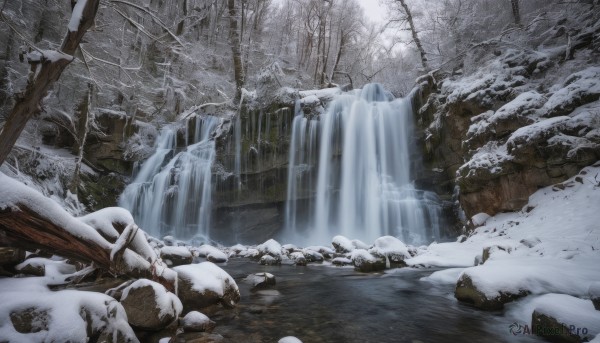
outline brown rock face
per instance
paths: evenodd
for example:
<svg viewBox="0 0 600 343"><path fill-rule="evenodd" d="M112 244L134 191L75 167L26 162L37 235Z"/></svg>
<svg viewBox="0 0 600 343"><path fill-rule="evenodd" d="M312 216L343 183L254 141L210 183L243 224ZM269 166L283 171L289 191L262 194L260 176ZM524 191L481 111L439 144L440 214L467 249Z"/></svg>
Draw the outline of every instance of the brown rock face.
<svg viewBox="0 0 600 343"><path fill-rule="evenodd" d="M157 296L162 296L162 294L157 295L154 287L149 285L141 287L133 288L128 290L126 298L120 301L126 311L128 320L131 325L139 329L156 331L166 327L177 319L178 314L174 307L176 306L172 303L169 311L162 311L161 307L156 301Z"/></svg>

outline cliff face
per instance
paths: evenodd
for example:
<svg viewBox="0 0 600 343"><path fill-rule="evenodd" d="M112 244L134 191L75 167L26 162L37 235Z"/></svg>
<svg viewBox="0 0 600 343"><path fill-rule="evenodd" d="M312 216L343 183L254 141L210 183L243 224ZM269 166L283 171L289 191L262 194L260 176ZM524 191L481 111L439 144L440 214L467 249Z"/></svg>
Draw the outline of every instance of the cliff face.
<svg viewBox="0 0 600 343"><path fill-rule="evenodd" d="M448 196L457 185L460 205L467 219L478 213L494 214L507 211L519 211L527 202L529 196L539 188L559 183L575 175L581 168L592 164L600 158L600 74L598 49L591 44L590 32L598 34L600 26L597 22L576 38L580 50L572 51L573 57L567 60L562 46L537 50L508 48L501 46L485 47L489 52L480 52L479 58L485 62L467 75L442 76L433 74L420 79L420 88L424 103L419 110L418 117L424 143L424 160L431 175L438 180L438 191Z"/></svg>

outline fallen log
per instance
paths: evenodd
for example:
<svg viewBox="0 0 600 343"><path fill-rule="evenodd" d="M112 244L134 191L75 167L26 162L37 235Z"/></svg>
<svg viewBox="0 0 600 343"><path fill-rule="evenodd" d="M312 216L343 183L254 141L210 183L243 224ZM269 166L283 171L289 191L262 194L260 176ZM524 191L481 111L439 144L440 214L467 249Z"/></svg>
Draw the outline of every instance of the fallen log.
<svg viewBox="0 0 600 343"><path fill-rule="evenodd" d="M132 223L122 230L122 234L114 242L110 242L93 227L67 213L60 205L36 191L0 173L0 243L31 250L42 249L58 255L85 262L93 262L96 266L107 270L116 275L125 275L136 278L147 278L160 283L171 291L176 292L177 274L162 262L147 243L143 232ZM135 240L135 249L129 245Z"/></svg>

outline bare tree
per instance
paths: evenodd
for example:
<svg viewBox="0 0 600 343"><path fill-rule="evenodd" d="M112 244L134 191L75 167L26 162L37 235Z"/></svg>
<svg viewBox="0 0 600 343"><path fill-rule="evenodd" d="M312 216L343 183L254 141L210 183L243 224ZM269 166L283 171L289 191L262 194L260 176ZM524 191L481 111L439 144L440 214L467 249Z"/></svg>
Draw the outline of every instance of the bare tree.
<svg viewBox="0 0 600 343"><path fill-rule="evenodd" d="M420 39L414 23L412 14L409 8L406 3L406 0L396 0L401 6L405 16L405 19L409 26L411 32L412 38L419 52L422 66L426 71L430 70L428 63L427 56Z"/></svg>
<svg viewBox="0 0 600 343"><path fill-rule="evenodd" d="M235 85L235 94L233 99L234 103L237 103L241 97L241 93L244 82L244 78L241 52L240 47L240 36L238 30L237 13L235 5L235 0L228 0L229 28L229 43L231 47L233 58Z"/></svg>
<svg viewBox="0 0 600 343"><path fill-rule="evenodd" d="M86 0L73 4L73 12L67 33L59 51L37 50L28 55L28 62L31 66L25 90L17 96L16 102L0 133L0 165L4 162L27 123L34 115L42 111L41 103L51 87L59 78L64 70L73 60L73 56L87 30L93 25L98 8L99 0Z"/></svg>
<svg viewBox="0 0 600 343"><path fill-rule="evenodd" d="M519 0L510 0L515 24L517 25L521 25L521 21L519 4Z"/></svg>

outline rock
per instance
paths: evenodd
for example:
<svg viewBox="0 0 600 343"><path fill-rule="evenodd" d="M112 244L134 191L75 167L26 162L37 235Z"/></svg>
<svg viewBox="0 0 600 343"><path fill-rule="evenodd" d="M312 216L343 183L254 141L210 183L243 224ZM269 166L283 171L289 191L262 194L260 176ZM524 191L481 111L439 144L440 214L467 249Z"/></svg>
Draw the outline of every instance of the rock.
<svg viewBox="0 0 600 343"><path fill-rule="evenodd" d="M281 259L282 250L282 246L276 241L272 239L268 240L262 244L258 245L257 248L261 254L265 255L266 254L270 255L274 257L278 257Z"/></svg>
<svg viewBox="0 0 600 343"><path fill-rule="evenodd" d="M47 331L49 328L49 323L51 320L48 310L32 307L20 310L10 313L10 319L16 331L24 334L31 333L35 333L41 331Z"/></svg>
<svg viewBox="0 0 600 343"><path fill-rule="evenodd" d="M274 257L270 255L263 255L260 259L260 264L263 265L277 265L281 264L281 259L279 258Z"/></svg>
<svg viewBox="0 0 600 343"><path fill-rule="evenodd" d="M276 279L274 275L269 273L254 273L256 274L251 274L246 277L243 281L252 285L254 289L263 289L270 288L276 285Z"/></svg>
<svg viewBox="0 0 600 343"><path fill-rule="evenodd" d="M209 261L215 263L224 263L228 261L228 255L223 252L217 248L213 246L205 244L194 250L201 257L205 257Z"/></svg>
<svg viewBox="0 0 600 343"><path fill-rule="evenodd" d="M124 308L127 314L128 322L133 326L140 329L156 331L166 327L177 319L182 310L182 304L175 294L168 292L165 287L155 282L144 279L140 279L123 289L122 296L120 301Z"/></svg>
<svg viewBox="0 0 600 343"><path fill-rule="evenodd" d="M112 288L109 289L104 292L106 295L110 296L115 299L115 300L120 301L122 296L123 290L131 285L135 280L129 280L125 282L116 287Z"/></svg>
<svg viewBox="0 0 600 343"><path fill-rule="evenodd" d="M170 266L177 266L187 264L191 264L193 260L193 256L189 249L182 247L170 246L166 246L160 249L160 257Z"/></svg>
<svg viewBox="0 0 600 343"><path fill-rule="evenodd" d="M331 262L333 265L340 266L352 265L353 263L354 262L350 259L343 257L335 257Z"/></svg>
<svg viewBox="0 0 600 343"><path fill-rule="evenodd" d="M215 322L210 320L207 316L200 312L196 311L191 311L182 319L181 324L185 332L211 332L215 328L216 324Z"/></svg>
<svg viewBox="0 0 600 343"><path fill-rule="evenodd" d="M307 261L303 253L296 251L298 252L294 252L290 253L290 259L292 259L297 266L305 266L307 265Z"/></svg>
<svg viewBox="0 0 600 343"><path fill-rule="evenodd" d="M490 298L485 295L485 293L480 290L474 285L472 280L468 274L464 273L459 278L455 290L455 296L457 300L469 303L478 308L486 310L498 310L502 309L504 304L510 302L527 295L528 291L521 291L515 294L508 292L499 292L498 296Z"/></svg>
<svg viewBox="0 0 600 343"><path fill-rule="evenodd" d="M162 240L166 246L175 246L175 238L173 236L167 235L169 236L164 236Z"/></svg>
<svg viewBox="0 0 600 343"><path fill-rule="evenodd" d="M589 290L588 292L591 300L596 310L600 311L600 282L595 282L590 285Z"/></svg>
<svg viewBox="0 0 600 343"><path fill-rule="evenodd" d="M233 307L240 299L240 294L239 289L233 278L222 269L211 262L203 262L198 264L177 266L173 268L178 274L178 295L184 306L184 313L194 310L199 310L205 307L221 303L224 307Z"/></svg>
<svg viewBox="0 0 600 343"><path fill-rule="evenodd" d="M324 258L322 254L316 251L306 248L302 250L302 252L307 262L321 262L325 259Z"/></svg>
<svg viewBox="0 0 600 343"><path fill-rule="evenodd" d="M332 242L333 248L334 246L336 252L341 254L348 253L354 250L356 248L355 247L352 241L344 236L339 235L334 237L333 236Z"/></svg>
<svg viewBox="0 0 600 343"><path fill-rule="evenodd" d="M288 337L284 337L279 340L278 343L302 343L302 341L297 338L293 336L286 336Z"/></svg>
<svg viewBox="0 0 600 343"><path fill-rule="evenodd" d="M355 249L351 255L351 259L355 267L355 270L362 272L374 272L384 270L386 267L386 263L385 259L379 258L374 256L367 251L363 249Z"/></svg>
<svg viewBox="0 0 600 343"><path fill-rule="evenodd" d="M29 292L26 297L16 298L8 302L4 298L2 303L3 309L8 314L9 320L15 331L21 333L15 341L24 342L85 342L93 336L95 342L119 343L132 342L139 342L127 321L127 317L123 308L117 301L103 294L84 291L63 290L54 292L49 291ZM3 340L7 341L3 335Z"/></svg>
<svg viewBox="0 0 600 343"><path fill-rule="evenodd" d="M539 238L535 237L528 237L523 239L519 242L529 248L532 248L538 244L542 242L541 241Z"/></svg>
<svg viewBox="0 0 600 343"><path fill-rule="evenodd" d="M367 251L376 256L382 256L389 261L389 267L406 267L404 260L412 257L407 246L403 242L396 238L391 236L384 236L379 238L374 242L374 246Z"/></svg>
<svg viewBox="0 0 600 343"><path fill-rule="evenodd" d="M494 245L495 246L484 247L482 254L481 264L485 263L490 257L493 254L501 251L504 252L509 253L513 250L511 249L513 248L504 246Z"/></svg>

